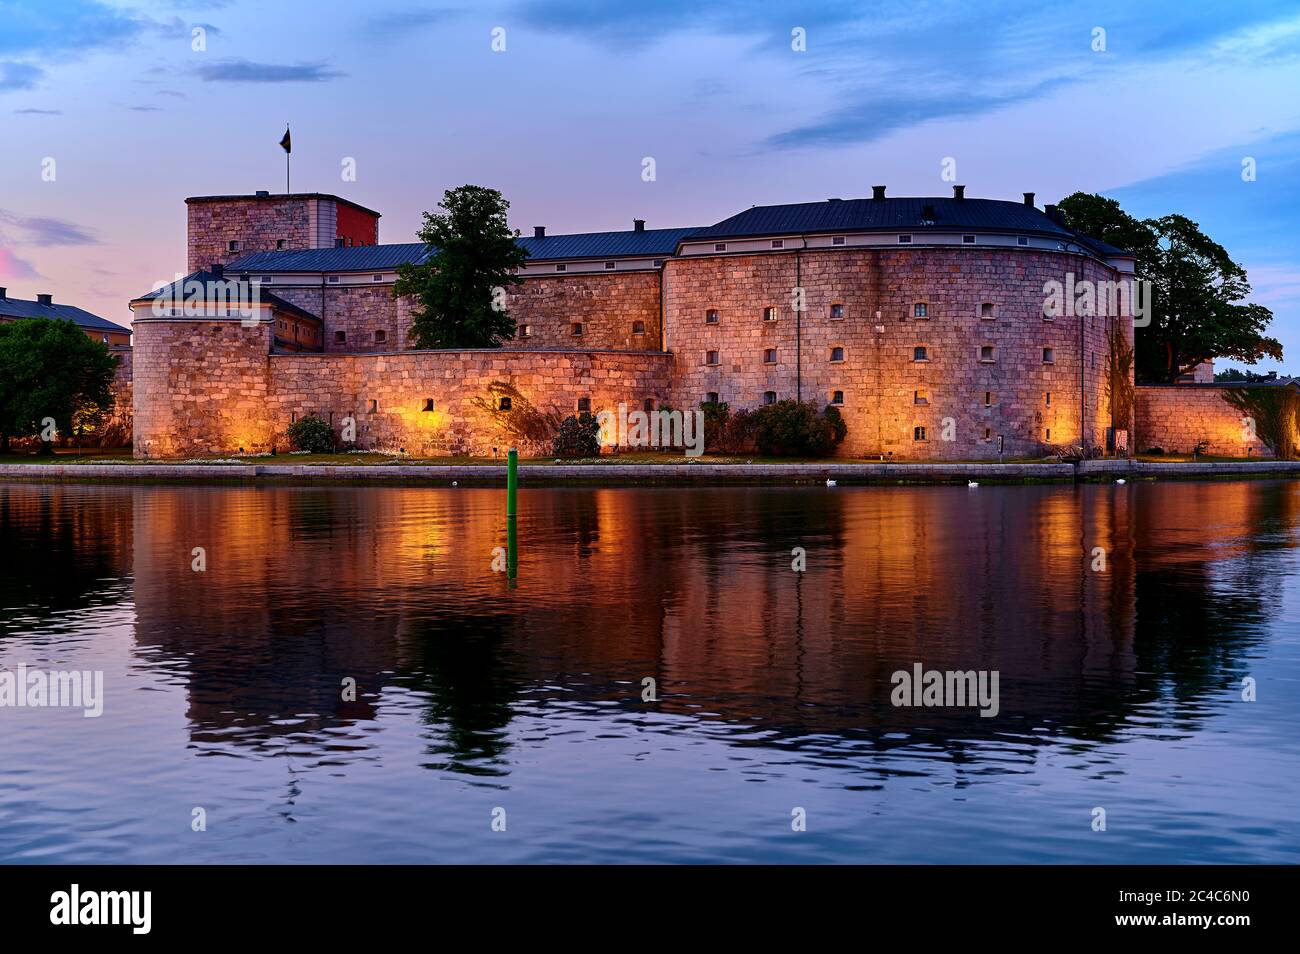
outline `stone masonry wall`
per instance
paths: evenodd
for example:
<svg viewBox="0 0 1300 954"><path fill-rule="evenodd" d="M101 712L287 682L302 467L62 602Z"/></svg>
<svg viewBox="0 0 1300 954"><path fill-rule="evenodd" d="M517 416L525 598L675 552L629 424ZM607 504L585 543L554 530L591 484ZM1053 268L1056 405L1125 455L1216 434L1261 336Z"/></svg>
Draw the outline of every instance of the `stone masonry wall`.
<svg viewBox="0 0 1300 954"><path fill-rule="evenodd" d="M514 345L523 348L589 348L658 351L661 347L660 323L661 317L660 277L658 272L616 272L608 274L532 277L507 288L507 307L516 324L529 324L530 338L516 338ZM573 323L582 323L582 336L574 336ZM640 321L644 327L640 333L634 332L634 322Z"/></svg>
<svg viewBox="0 0 1300 954"><path fill-rule="evenodd" d="M276 250L278 240L284 240L286 249L305 249L313 247L308 206L310 200L289 197L277 198L238 197L212 202L188 202L187 207L188 272L207 268L212 264L224 264L251 252ZM233 252L228 249L231 240L239 242L239 249Z"/></svg>
<svg viewBox="0 0 1300 954"><path fill-rule="evenodd" d="M849 433L840 455L961 460L997 458L999 434L1004 437L1006 456L1040 455L1062 445L1079 445L1081 390L1085 405L1083 442L1103 448L1110 411L1104 395L1108 318L1083 319L1083 382L1080 386L1080 318L1043 319L1044 283L1073 272L1077 279L1114 280L1116 273L1090 259L1047 251L974 249L841 250L674 259L666 263L665 280L665 347L674 354L673 405L690 407L715 391L735 409L761 406L766 390L783 399L796 397L796 340L792 293L797 283L804 288L806 308L802 317L802 398L825 405L839 389ZM777 320L764 322L762 312L768 306L777 308ZM913 361L915 347L925 346L929 360ZM926 304L927 318L913 317L916 303ZM981 346L994 348L992 361L981 360ZM719 311L717 324L705 323L708 309ZM983 304L992 304L994 318L980 316ZM843 306L843 319L830 317L835 303ZM925 427L925 440L914 440L915 427ZM1043 362L1044 347L1053 348L1052 363ZM842 361L831 360L835 347L844 348ZM717 351L718 364L705 364L710 351ZM943 440L947 418L953 440ZM766 360L766 349L775 349L775 361Z"/></svg>
<svg viewBox="0 0 1300 954"><path fill-rule="evenodd" d="M592 413L617 409L620 402L635 411L648 399L658 405L666 400L670 356L617 352L554 352L507 350L457 351L411 351L395 354L270 354L267 327L244 328L236 322L137 321L136 457L186 457L288 449L286 429L295 418L315 412L341 432L346 417L355 420L355 444L360 448L403 450L410 455L487 455L517 444L524 453L549 453L549 437L532 428L542 416L555 420L577 412L579 399L589 399ZM511 398L511 410L498 410L502 396Z"/></svg>
<svg viewBox="0 0 1300 954"><path fill-rule="evenodd" d="M1174 385L1144 385L1136 388L1136 412L1138 423L1133 450L1140 453L1156 446L1169 454L1190 454L1200 442L1206 441L1201 453L1218 456L1267 457L1272 454L1260 439L1250 437L1241 412L1222 399L1226 386L1178 384Z"/></svg>

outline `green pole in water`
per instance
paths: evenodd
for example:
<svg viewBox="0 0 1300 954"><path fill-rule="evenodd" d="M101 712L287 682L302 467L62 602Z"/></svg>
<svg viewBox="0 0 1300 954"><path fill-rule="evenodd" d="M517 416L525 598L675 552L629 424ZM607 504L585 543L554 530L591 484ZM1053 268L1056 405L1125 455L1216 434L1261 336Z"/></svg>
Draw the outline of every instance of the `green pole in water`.
<svg viewBox="0 0 1300 954"><path fill-rule="evenodd" d="M517 449L512 448L508 450L507 475L507 577L513 587L517 572L517 508L518 456Z"/></svg>
<svg viewBox="0 0 1300 954"><path fill-rule="evenodd" d="M507 474L507 516L511 518L516 517L516 506L518 470L518 456L517 449L512 448L508 451Z"/></svg>

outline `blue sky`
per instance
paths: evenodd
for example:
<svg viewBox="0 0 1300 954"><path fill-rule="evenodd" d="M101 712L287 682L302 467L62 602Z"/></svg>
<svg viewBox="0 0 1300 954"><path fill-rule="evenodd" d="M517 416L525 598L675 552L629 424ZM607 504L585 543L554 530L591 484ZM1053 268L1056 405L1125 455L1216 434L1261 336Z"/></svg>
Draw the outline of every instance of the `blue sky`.
<svg viewBox="0 0 1300 954"><path fill-rule="evenodd" d="M407 241L444 189L469 181L502 189L518 228L545 223L552 232L626 228L635 216L658 228L712 223L751 205L864 195L881 182L895 195L948 194L941 163L951 157L969 195L1012 198L1034 190L1042 204L1077 190L1106 192L1139 216L1176 211L1192 217L1249 269L1258 300L1276 311L1274 332L1300 364L1300 8L1282 2L904 3L677 2L599 3L570 0L427 4L396 2L94 2L90 0L0 0L0 283L22 298L44 291L118 321L127 320L126 300L184 268L184 196L283 188L283 155L277 144L287 121L294 128L294 189L339 193L383 212L381 241ZM356 182L340 178L347 157L356 160ZM655 158L655 180L642 180L642 159ZM1254 158L1257 178L1243 182L1242 161ZM505 51L491 48L496 29L504 30ZM799 29L807 48L792 48Z"/></svg>

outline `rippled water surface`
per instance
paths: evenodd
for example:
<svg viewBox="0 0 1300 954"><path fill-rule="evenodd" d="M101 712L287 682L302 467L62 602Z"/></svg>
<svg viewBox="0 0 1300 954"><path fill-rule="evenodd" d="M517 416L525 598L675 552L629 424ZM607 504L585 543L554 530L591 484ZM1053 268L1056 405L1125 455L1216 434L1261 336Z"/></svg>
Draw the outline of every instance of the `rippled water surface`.
<svg viewBox="0 0 1300 954"><path fill-rule="evenodd" d="M1116 486L537 490L521 491L517 579L493 571L494 548L506 546L503 491L453 488L158 487L0 484L0 668L103 670L104 715L90 720L74 709L0 708L0 860L7 862L1244 862L1297 862L1300 848L1300 639L1296 549L1300 483L1216 482ZM929 669L998 670L1000 713L892 707L891 674L919 662ZM806 549L807 571L791 570L793 547ZM641 701L646 677L656 680L659 701ZM806 810L807 832L791 831L794 808ZM1243 678L1256 680L1257 701L1242 701ZM207 831L190 830L195 807L205 810ZM206 572L192 569L194 547L205 549ZM356 680L357 701L341 701L346 679ZM1106 831L1092 830L1096 807L1106 810ZM506 831L492 830L493 810L504 809Z"/></svg>

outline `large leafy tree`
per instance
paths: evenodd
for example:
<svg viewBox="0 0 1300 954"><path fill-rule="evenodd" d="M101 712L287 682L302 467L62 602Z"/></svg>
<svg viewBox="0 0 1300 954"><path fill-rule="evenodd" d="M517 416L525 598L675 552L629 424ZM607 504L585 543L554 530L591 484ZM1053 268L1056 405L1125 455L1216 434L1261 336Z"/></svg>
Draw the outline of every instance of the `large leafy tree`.
<svg viewBox="0 0 1300 954"><path fill-rule="evenodd" d="M1060 207L1070 228L1133 253L1137 278L1151 283L1151 325L1136 330L1136 378L1143 383L1171 382L1208 358L1233 358L1251 365L1266 357L1282 359L1281 342L1264 334L1273 314L1263 306L1244 301L1252 293L1245 269L1231 259L1226 250L1203 233L1197 223L1179 214L1140 220L1128 215L1114 199L1077 192L1061 201Z"/></svg>
<svg viewBox="0 0 1300 954"><path fill-rule="evenodd" d="M508 202L495 190L470 184L446 191L439 205L441 212L426 212L418 236L432 254L422 264L399 266L394 295L413 297L419 302L409 332L417 348L470 348L497 347L515 336L515 323L504 306L504 287L522 282L514 271L524 263L527 254L517 242L519 232L510 230L507 223Z"/></svg>
<svg viewBox="0 0 1300 954"><path fill-rule="evenodd" d="M111 387L117 363L104 344L92 340L72 322L40 318L0 323L0 451L8 451L11 438L35 436L45 431L44 419L51 418L60 435L72 433L75 425L79 427L104 419L113 409ZM52 441L43 441L42 451L52 453Z"/></svg>

